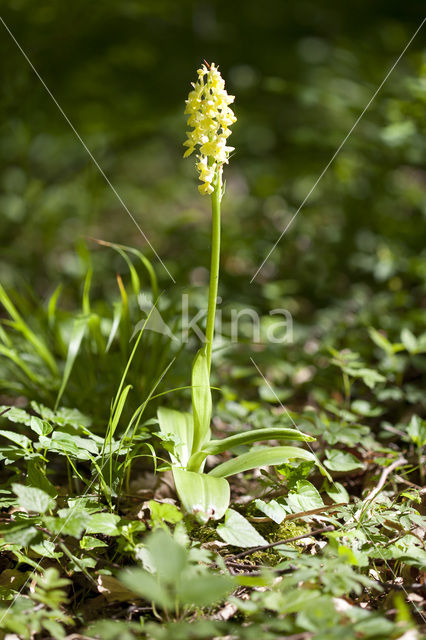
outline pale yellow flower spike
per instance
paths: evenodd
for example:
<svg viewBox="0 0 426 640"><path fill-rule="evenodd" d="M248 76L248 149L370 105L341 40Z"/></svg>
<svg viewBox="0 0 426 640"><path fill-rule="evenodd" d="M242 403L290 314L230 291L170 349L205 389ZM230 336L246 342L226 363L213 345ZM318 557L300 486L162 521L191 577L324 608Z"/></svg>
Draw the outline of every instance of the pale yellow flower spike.
<svg viewBox="0 0 426 640"><path fill-rule="evenodd" d="M204 65L197 71L198 79L196 83L192 83L193 90L189 93L185 111L188 116L188 124L193 130L187 132L187 139L184 143L186 150L183 157L191 155L198 145L198 153L196 166L199 172L199 177L202 184L198 187L201 194L206 195L213 193L215 176L224 163L228 163L230 153L234 148L226 144L227 139L231 133L230 127L237 119L229 106L234 100L234 96L228 95L225 89L225 83L217 67L212 62L211 66Z"/></svg>

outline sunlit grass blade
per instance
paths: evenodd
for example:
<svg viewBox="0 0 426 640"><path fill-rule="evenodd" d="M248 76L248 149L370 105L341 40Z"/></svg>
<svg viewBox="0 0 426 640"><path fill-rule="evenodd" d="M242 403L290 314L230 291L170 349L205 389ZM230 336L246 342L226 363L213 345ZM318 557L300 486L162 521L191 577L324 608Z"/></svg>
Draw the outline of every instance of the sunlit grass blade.
<svg viewBox="0 0 426 640"><path fill-rule="evenodd" d="M15 351L0 344L0 354L7 358L23 371L26 377L32 382L37 384L41 382L41 379L35 374Z"/></svg>
<svg viewBox="0 0 426 640"><path fill-rule="evenodd" d="M59 284L51 296L48 303L47 311L47 315L49 327L53 327L55 323L57 303L61 293L62 293L63 288L62 284Z"/></svg>
<svg viewBox="0 0 426 640"><path fill-rule="evenodd" d="M132 282L135 292L138 293L140 289L139 278L134 267L127 257L126 252L130 253L138 257L148 274L150 281L154 303L158 298L159 292L157 278L153 267L149 260L138 250L128 246L109 242L103 240L95 239L96 242L101 245L110 247L117 251L126 261L128 265L131 274ZM135 290L135 286L138 286L138 291Z"/></svg>
<svg viewBox="0 0 426 640"><path fill-rule="evenodd" d="M114 339L118 332L123 315L123 305L121 301L117 301L114 305L113 319L107 342L105 349L105 353L109 351Z"/></svg>
<svg viewBox="0 0 426 640"><path fill-rule="evenodd" d="M86 275L83 288L82 303L82 312L87 315L91 313L90 296L90 290L93 273L93 269L90 267L87 272Z"/></svg>
<svg viewBox="0 0 426 640"><path fill-rule="evenodd" d="M5 308L13 320L13 325L16 330L20 332L31 345L45 363L54 374L58 374L57 366L54 358L47 346L27 325L10 299L2 285L0 283L0 302Z"/></svg>
<svg viewBox="0 0 426 640"><path fill-rule="evenodd" d="M118 425L121 416L127 399L128 394L132 388L132 385L127 385L121 392L112 414L110 422L108 427L108 431L105 440L105 445L111 443Z"/></svg>
<svg viewBox="0 0 426 640"><path fill-rule="evenodd" d="M83 339L89 322L89 316L84 316L82 317L78 317L74 322L70 340L61 384L57 397L55 405L55 411L58 407L66 387Z"/></svg>

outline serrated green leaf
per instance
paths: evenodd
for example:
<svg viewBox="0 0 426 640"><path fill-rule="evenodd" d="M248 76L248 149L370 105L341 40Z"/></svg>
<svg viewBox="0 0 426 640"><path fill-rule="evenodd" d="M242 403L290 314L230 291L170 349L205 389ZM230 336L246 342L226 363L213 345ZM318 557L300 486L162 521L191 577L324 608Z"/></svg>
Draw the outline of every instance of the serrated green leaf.
<svg viewBox="0 0 426 640"><path fill-rule="evenodd" d="M13 483L12 488L18 499L19 506L30 512L40 513L42 514L54 507L56 503L50 495L44 491L38 488L22 485L17 483Z"/></svg>
<svg viewBox="0 0 426 640"><path fill-rule="evenodd" d="M10 431L6 430L0 430L0 435L17 444L25 449L29 448L31 444L31 440L27 436Z"/></svg>
<svg viewBox="0 0 426 640"><path fill-rule="evenodd" d="M110 513L96 513L91 515L90 520L86 528L86 534L100 533L111 536L116 536L120 534L120 531L117 527L117 525L120 520L120 516Z"/></svg>
<svg viewBox="0 0 426 640"><path fill-rule="evenodd" d="M5 405L0 405L0 413L4 412L3 418L7 419L11 422L21 424L28 426L30 425L32 416L26 411L22 409L16 407L12 407Z"/></svg>
<svg viewBox="0 0 426 640"><path fill-rule="evenodd" d="M344 452L336 449L332 449L330 450L326 450L325 453L327 458L324 462L325 466L332 471L349 471L361 468L363 468L363 463L359 461L356 457L349 453Z"/></svg>
<svg viewBox="0 0 426 640"><path fill-rule="evenodd" d="M27 547L31 542L40 539L41 535L39 531L33 526L29 524L25 523L26 524L9 525L6 531L2 532L4 541L9 544L18 545L23 547Z"/></svg>
<svg viewBox="0 0 426 640"><path fill-rule="evenodd" d="M33 431L39 435L47 436L53 431L53 427L47 422L35 416L31 416L30 427Z"/></svg>
<svg viewBox="0 0 426 640"><path fill-rule="evenodd" d="M182 513L179 510L176 505L165 503L161 503L150 499L149 504L151 519L153 526L161 525L165 522L172 524L174 524L181 521L183 517Z"/></svg>
<svg viewBox="0 0 426 640"><path fill-rule="evenodd" d="M80 538L86 526L90 519L90 515L86 512L76 508L69 509L61 509L58 513L58 517L53 517L45 516L43 520L45 527L54 534L59 535L69 535L78 539Z"/></svg>
<svg viewBox="0 0 426 640"><path fill-rule="evenodd" d="M304 480L298 480L293 490L287 495L287 503L291 509L292 513L296 513L316 509L322 507L324 503L318 491L311 482Z"/></svg>

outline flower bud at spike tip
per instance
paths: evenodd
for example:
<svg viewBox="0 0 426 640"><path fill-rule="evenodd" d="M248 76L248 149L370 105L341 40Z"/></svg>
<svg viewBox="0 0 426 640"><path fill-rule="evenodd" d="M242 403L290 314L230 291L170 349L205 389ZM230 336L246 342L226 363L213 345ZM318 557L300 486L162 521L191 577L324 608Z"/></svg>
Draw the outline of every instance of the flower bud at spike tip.
<svg viewBox="0 0 426 640"><path fill-rule="evenodd" d="M189 93L185 111L188 116L188 124L193 130L187 132L187 140L183 143L187 149L184 154L184 158L190 156L198 144L198 152L196 165L202 184L198 187L201 194L205 195L213 193L215 177L224 163L228 163L230 153L234 148L226 145L227 139L231 133L230 127L237 119L229 106L234 100L234 96L228 95L225 89L225 83L214 63L209 66L206 62L198 71L198 79L196 83L192 83L193 90Z"/></svg>

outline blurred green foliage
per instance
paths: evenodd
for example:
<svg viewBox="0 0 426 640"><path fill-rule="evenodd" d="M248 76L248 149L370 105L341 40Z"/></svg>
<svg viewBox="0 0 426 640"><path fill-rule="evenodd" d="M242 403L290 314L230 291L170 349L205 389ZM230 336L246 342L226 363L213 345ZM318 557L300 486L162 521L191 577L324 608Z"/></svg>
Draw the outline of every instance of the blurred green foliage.
<svg viewBox="0 0 426 640"><path fill-rule="evenodd" d="M409 49L253 285L248 282L421 21L421 4L347 2L345 6L329 3L268 1L263 8L256 2L137 1L56 3L10 0L4 4L3 18L181 286L185 286L195 266L204 265L209 239L208 202L199 198L194 186L197 179L190 163L181 161L181 142L184 138L183 104L196 67L204 57L220 64L230 91L237 95L236 106L239 121L232 139L237 151L227 172L228 194L225 203L223 287L266 305L289 292L298 310L311 313L314 305L327 304L332 297L347 295L354 281L372 283L405 299L424 279L422 232L425 214L423 197L425 68L420 34ZM0 264L5 284L31 284L43 295L65 277L71 280L84 268L75 259L75 245L90 235L145 248L143 239L7 32L1 24L2 91L1 96L1 233L5 246ZM109 277L117 265L104 256L98 258ZM259 284L266 280L274 281L274 287L265 287L259 301ZM102 277L99 287L111 290L112 282ZM168 288L171 283L163 271L163 285ZM190 234L194 239L189 249L186 240Z"/></svg>

